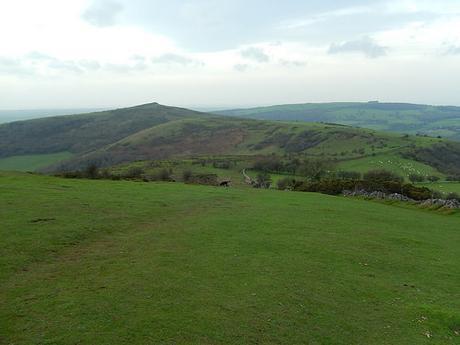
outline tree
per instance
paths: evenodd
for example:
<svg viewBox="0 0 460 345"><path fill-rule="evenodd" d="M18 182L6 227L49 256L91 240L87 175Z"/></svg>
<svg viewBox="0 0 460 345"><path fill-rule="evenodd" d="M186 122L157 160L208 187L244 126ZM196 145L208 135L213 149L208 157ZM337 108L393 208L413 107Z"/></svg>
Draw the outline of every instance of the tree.
<svg viewBox="0 0 460 345"><path fill-rule="evenodd" d="M124 178L133 179L140 179L143 175L146 172L140 167L132 167L128 169L123 176Z"/></svg>
<svg viewBox="0 0 460 345"><path fill-rule="evenodd" d="M423 175L417 174L410 174L409 177L409 179L412 183L423 182L425 181L425 177Z"/></svg>
<svg viewBox="0 0 460 345"><path fill-rule="evenodd" d="M296 180L292 178L286 177L277 181L277 188L280 190L292 190L295 186L296 184Z"/></svg>
<svg viewBox="0 0 460 345"><path fill-rule="evenodd" d="M258 174L256 179L256 183L255 187L260 188L266 188L266 189L270 188L272 181L271 177L268 173L264 172L262 172Z"/></svg>
<svg viewBox="0 0 460 345"><path fill-rule="evenodd" d="M405 180L404 179L403 177L393 172L383 169L380 169L376 170L372 170L365 173L363 177L365 181L375 182L379 183L386 182L397 182L401 183Z"/></svg>
<svg viewBox="0 0 460 345"><path fill-rule="evenodd" d="M337 178L345 180L360 180L362 176L363 175L359 172L353 171L340 171L338 172L337 173Z"/></svg>
<svg viewBox="0 0 460 345"><path fill-rule="evenodd" d="M433 183L436 182L440 180L440 177L433 175L432 176L428 176L428 178L427 178L429 182Z"/></svg>
<svg viewBox="0 0 460 345"><path fill-rule="evenodd" d="M162 169L155 175L155 179L161 181L172 181L172 170L170 169Z"/></svg>
<svg viewBox="0 0 460 345"><path fill-rule="evenodd" d="M93 163L93 164L88 165L86 169L85 170L85 177L92 179L95 179L99 177L99 169L97 165Z"/></svg>
<svg viewBox="0 0 460 345"><path fill-rule="evenodd" d="M327 162L322 160L316 159L311 159L313 160L308 160L304 161L303 165L299 168L300 175L304 176L312 180L320 180L322 176L326 173L327 166L328 166Z"/></svg>
<svg viewBox="0 0 460 345"><path fill-rule="evenodd" d="M189 182L191 179L193 175L192 171L188 169L186 170L184 170L182 176L184 182Z"/></svg>

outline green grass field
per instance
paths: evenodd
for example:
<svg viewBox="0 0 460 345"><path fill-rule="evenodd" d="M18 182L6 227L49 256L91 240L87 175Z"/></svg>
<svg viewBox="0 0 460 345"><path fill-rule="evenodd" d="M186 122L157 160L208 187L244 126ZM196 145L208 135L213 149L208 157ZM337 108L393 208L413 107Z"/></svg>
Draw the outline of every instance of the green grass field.
<svg viewBox="0 0 460 345"><path fill-rule="evenodd" d="M7 158L0 159L0 170L7 171L35 171L41 168L43 168L57 162L70 158L73 154L66 152L60 152L62 153L49 154L27 155L7 157Z"/></svg>
<svg viewBox="0 0 460 345"><path fill-rule="evenodd" d="M246 189L224 189L175 183L148 183L77 180L69 180L25 174L0 173L0 237L0 344L313 344L454 344L460 341L460 285L458 248L460 217L459 213L448 215L404 205L393 205L315 194Z"/></svg>
<svg viewBox="0 0 460 345"><path fill-rule="evenodd" d="M421 185L427 187L431 189L437 190L443 193L443 194L456 193L460 195L460 183L458 182L442 181L441 182L431 183L418 183L418 185Z"/></svg>
<svg viewBox="0 0 460 345"><path fill-rule="evenodd" d="M379 169L383 169L391 171L400 175L407 179L411 173L424 176L430 176L432 175L442 177L445 176L434 168L430 166L416 161L403 158L397 154L387 153L389 154L383 154L351 160L344 161L339 163L336 168L337 170L354 171L364 173L370 170Z"/></svg>

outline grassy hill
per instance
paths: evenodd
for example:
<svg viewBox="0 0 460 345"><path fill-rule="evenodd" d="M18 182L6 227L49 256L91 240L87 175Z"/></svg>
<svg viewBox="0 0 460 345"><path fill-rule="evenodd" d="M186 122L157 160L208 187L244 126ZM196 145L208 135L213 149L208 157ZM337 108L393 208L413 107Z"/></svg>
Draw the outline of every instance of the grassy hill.
<svg viewBox="0 0 460 345"><path fill-rule="evenodd" d="M394 163L394 167L411 166L426 175L456 174L460 169L460 159L455 159L460 153L460 145L437 138L394 134L336 124L268 121L214 115L152 103L136 107L90 114L48 118L0 125L0 165L12 167L11 162L24 162L25 157L58 157L67 155L68 159L60 161L43 160L38 167L46 171L83 169L90 164L107 167L130 162L176 158L184 159L197 156L220 156L237 155L247 157L274 155L281 157L314 158L330 161L339 168L353 167L360 171L365 171L375 167L370 162L388 161L389 156ZM20 164L19 169L26 170L26 164ZM406 176L412 172L408 169L403 169ZM29 167L37 167L35 163Z"/></svg>
<svg viewBox="0 0 460 345"><path fill-rule="evenodd" d="M74 109L40 109L18 110L0 110L0 124L3 123L16 121L20 121L38 118L53 116L71 115L88 113L92 112L101 111L107 109L93 108L78 108Z"/></svg>
<svg viewBox="0 0 460 345"><path fill-rule="evenodd" d="M79 115L51 117L39 119L9 123L0 125L0 158L4 157L28 154L44 154L62 152L66 151L77 154L94 150L115 142L147 128L178 119L205 117L209 115L185 109L162 106L156 103L134 107Z"/></svg>
<svg viewBox="0 0 460 345"><path fill-rule="evenodd" d="M5 344L190 344L451 344L458 343L460 330L459 257L458 252L460 213L447 215L400 204L392 205L316 194L247 189L224 189L179 184L72 180L25 174L0 174L1 225L0 230L0 343Z"/></svg>
<svg viewBox="0 0 460 345"><path fill-rule="evenodd" d="M229 110L216 112L220 114L264 120L317 122L329 122L387 131L414 134L420 133L432 136L440 136L460 141L460 107L448 106L437 106L397 103L386 103L370 102L368 103L329 103L281 105L248 109Z"/></svg>

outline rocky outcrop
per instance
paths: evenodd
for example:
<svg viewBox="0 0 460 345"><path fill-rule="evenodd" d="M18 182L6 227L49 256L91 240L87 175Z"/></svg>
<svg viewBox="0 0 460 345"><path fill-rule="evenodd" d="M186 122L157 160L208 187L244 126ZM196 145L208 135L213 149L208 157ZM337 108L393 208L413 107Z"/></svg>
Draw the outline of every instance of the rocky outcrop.
<svg viewBox="0 0 460 345"><path fill-rule="evenodd" d="M460 209L460 201L459 201L455 199L448 200L442 199L431 199L423 201L419 204L422 206L430 207L434 206L439 207L450 209Z"/></svg>
<svg viewBox="0 0 460 345"><path fill-rule="evenodd" d="M345 190L343 193L344 196L351 197L362 197L370 199L389 200L395 201L410 202L419 205L423 207L434 207L450 209L460 209L460 201L453 199L449 200L443 199L430 199L421 201L417 201L407 197L401 194L396 193L388 194L380 191L368 192L364 190L359 190L353 191Z"/></svg>

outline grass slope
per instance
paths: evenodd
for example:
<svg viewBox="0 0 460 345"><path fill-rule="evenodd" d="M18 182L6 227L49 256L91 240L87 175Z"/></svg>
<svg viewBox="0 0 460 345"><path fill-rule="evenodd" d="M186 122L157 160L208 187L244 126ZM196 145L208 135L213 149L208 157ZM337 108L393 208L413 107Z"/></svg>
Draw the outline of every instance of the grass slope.
<svg viewBox="0 0 460 345"><path fill-rule="evenodd" d="M209 115L185 109L163 106L156 103L152 103L135 107L78 115L51 117L26 121L21 121L0 125L0 157L31 154L43 154L67 151L74 153L80 153L94 150L115 142L132 134L150 127L179 119L204 117Z"/></svg>
<svg viewBox="0 0 460 345"><path fill-rule="evenodd" d="M460 239L458 213L449 216L413 208L315 194L239 189L223 189L175 184L70 180L19 174L0 174L0 216L2 220L0 252L0 344L11 344L223 344L453 344L459 341L460 323L460 308L458 243Z"/></svg>
<svg viewBox="0 0 460 345"><path fill-rule="evenodd" d="M31 155L16 156L0 159L0 170L9 171L36 171L58 162L68 159L73 155L65 151L60 153Z"/></svg>
<svg viewBox="0 0 460 345"><path fill-rule="evenodd" d="M368 103L330 103L281 105L248 109L239 109L216 112L220 114L268 120L296 121L319 122L319 121L336 123L380 130L413 134L422 133L432 136L441 136L453 139L460 140L460 107L446 106L436 106L398 103L383 103L372 102Z"/></svg>
<svg viewBox="0 0 460 345"><path fill-rule="evenodd" d="M346 126L321 123L305 123L265 121L213 115L153 103L135 107L91 114L56 117L0 125L0 158L49 154L67 151L74 155L71 159L47 167L44 171L82 169L93 163L103 167L143 160L160 160L210 154L214 156L237 155L256 156L273 154L298 158L315 157L352 165L361 159L361 163L367 163L373 157L391 156L398 165L411 164L433 174L455 174L460 168L459 162L460 146L438 138L408 136Z"/></svg>
<svg viewBox="0 0 460 345"><path fill-rule="evenodd" d="M307 156L340 161L367 157L374 155L392 153L396 156L415 147L426 148L443 141L435 138L410 137L343 126L313 123L286 123L219 117L207 117L209 118L187 119L173 121L146 129L98 150L82 155L56 169L76 169L93 162L101 166L107 166L141 160L154 160L174 158L181 158L200 155L239 155L254 156L274 154L283 156L287 155L303 157Z"/></svg>

